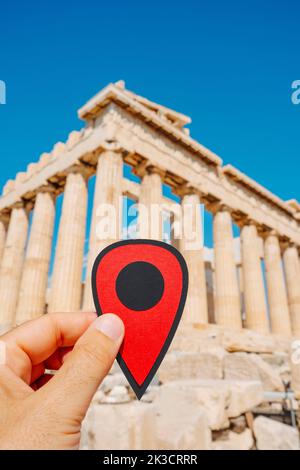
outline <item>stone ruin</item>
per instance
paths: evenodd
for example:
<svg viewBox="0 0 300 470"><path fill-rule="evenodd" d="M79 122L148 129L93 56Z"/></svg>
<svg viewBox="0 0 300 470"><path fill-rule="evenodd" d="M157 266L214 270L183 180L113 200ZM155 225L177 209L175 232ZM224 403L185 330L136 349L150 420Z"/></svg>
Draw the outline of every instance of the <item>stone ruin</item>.
<svg viewBox="0 0 300 470"><path fill-rule="evenodd" d="M0 298L1 302L0 329L4 332L16 325L49 312L94 310L90 284L91 267L98 252L110 243L130 234L123 226L122 217L126 203L131 201L149 209L154 205L164 207L154 233L139 211L137 237L164 239L164 216L170 221L169 242L178 247L185 256L189 268L190 284L188 298L181 325L156 378L140 402L136 399L116 363L97 392L84 422L81 449L244 449L299 449L300 353L300 283L299 249L300 245L300 205L296 200L284 201L231 165L223 165L221 159L190 136L188 126L190 118L129 91L122 81L107 86L78 111L85 124L81 131L72 131L65 143L60 142L5 185L0 200ZM203 245L203 218L197 208L201 204L213 217L213 248L209 249ZM184 224L179 211L188 207L195 210L191 225L195 243L178 227ZM99 207L105 205L115 209L107 214L109 230L99 223ZM88 201L93 198L91 222L88 217ZM240 237L233 238L233 224L240 230ZM56 210L59 196L63 198L61 211ZM87 226L90 239L85 246ZM92 179L94 183L93 195L90 185Z"/></svg>

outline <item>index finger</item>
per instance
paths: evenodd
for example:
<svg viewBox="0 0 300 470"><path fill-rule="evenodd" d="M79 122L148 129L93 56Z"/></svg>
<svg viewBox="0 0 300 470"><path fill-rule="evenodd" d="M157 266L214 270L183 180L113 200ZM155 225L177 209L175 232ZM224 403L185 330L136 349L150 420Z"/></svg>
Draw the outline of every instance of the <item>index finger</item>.
<svg viewBox="0 0 300 470"><path fill-rule="evenodd" d="M0 339L6 346L6 364L18 375L23 378L28 377L28 368L31 373L31 366L38 364L44 361L49 357L60 347L66 347L73 346L78 339L86 330L96 317L96 313L89 313L80 312L76 313L56 313L44 315L37 319L25 323L0 337Z"/></svg>

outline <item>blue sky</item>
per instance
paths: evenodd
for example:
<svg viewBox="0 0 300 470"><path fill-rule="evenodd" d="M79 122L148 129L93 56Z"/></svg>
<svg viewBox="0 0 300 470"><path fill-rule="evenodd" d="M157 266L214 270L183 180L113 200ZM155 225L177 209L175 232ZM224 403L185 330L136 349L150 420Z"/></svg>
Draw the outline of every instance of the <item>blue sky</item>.
<svg viewBox="0 0 300 470"><path fill-rule="evenodd" d="M292 0L283 2L259 1L218 1L204 2L199 0L138 2L131 0L109 2L85 0L53 1L20 1L2 2L0 8L0 80L5 80L7 87L7 105L0 105L0 153L1 161L0 186L54 145L58 140L65 140L69 132L82 126L77 117L77 109L109 82L124 79L127 87L147 97L191 116L193 121L191 127L192 136L220 155L224 162L233 164L284 199L293 198L300 200L300 107L291 103L291 83L300 78L299 46L300 42L300 3Z"/></svg>

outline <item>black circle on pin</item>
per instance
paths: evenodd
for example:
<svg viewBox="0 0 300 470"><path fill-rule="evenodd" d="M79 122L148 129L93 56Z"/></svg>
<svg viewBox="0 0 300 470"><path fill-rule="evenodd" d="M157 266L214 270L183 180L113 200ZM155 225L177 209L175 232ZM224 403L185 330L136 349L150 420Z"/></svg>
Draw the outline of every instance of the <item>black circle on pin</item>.
<svg viewBox="0 0 300 470"><path fill-rule="evenodd" d="M128 308L135 311L142 311L147 310L155 306L161 300L164 290L164 280L160 271L151 263L141 261L137 261L129 264L122 269L119 274L116 281L116 290L119 300Z"/></svg>

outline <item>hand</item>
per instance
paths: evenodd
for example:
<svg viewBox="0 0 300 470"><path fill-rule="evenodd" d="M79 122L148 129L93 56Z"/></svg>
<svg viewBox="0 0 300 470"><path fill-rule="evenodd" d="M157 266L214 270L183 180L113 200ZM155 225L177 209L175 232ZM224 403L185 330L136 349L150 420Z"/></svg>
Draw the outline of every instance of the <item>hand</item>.
<svg viewBox="0 0 300 470"><path fill-rule="evenodd" d="M109 313L98 318L95 313L64 313L60 314L47 314L35 320L28 322L0 337L0 449L77 449L79 445L81 424L94 394L111 367L122 342L124 334L124 326L120 318ZM45 374L46 369L59 370L54 376Z"/></svg>

